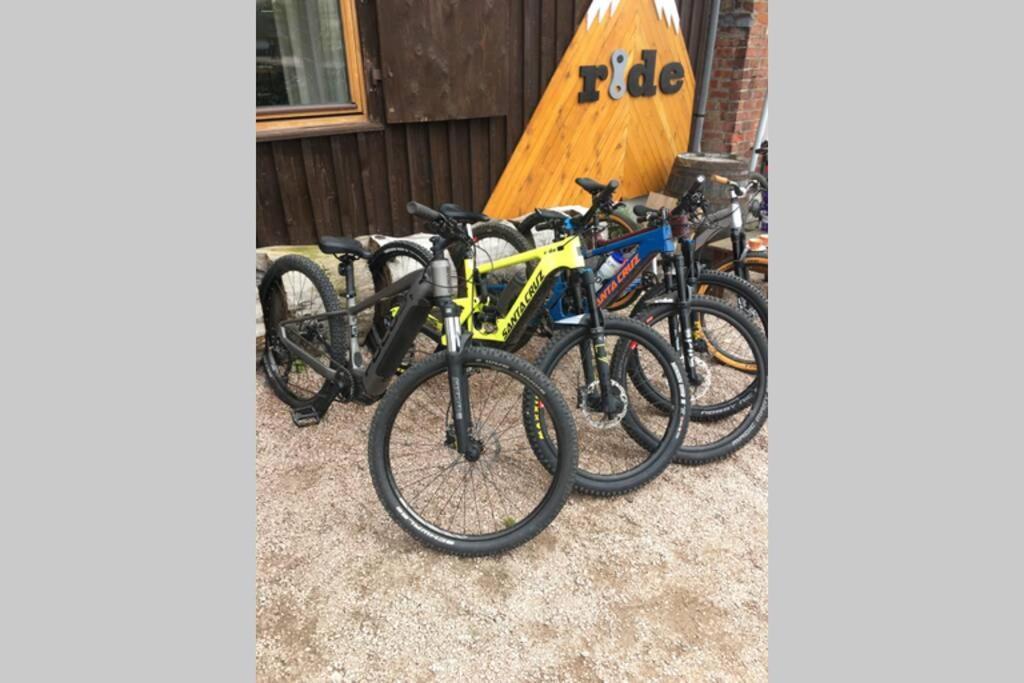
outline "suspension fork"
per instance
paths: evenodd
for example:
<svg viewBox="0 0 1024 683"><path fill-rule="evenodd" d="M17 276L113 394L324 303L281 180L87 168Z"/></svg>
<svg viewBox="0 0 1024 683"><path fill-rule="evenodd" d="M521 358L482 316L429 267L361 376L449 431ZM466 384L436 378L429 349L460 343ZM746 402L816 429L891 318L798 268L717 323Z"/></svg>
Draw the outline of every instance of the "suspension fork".
<svg viewBox="0 0 1024 683"><path fill-rule="evenodd" d="M732 223L731 238L734 261L734 266L735 272L741 279L748 280L748 272L745 259L747 249L745 233L743 231L742 211L738 199L734 196L731 203L732 211Z"/></svg>
<svg viewBox="0 0 1024 683"><path fill-rule="evenodd" d="M679 280L679 274L675 266L675 261L674 256L666 256L662 257L662 269L665 274L664 277L665 293L669 295L675 292L678 298L677 283ZM669 320L669 331L670 343L673 349L677 354L681 354L682 346L680 326L674 318Z"/></svg>
<svg viewBox="0 0 1024 683"><path fill-rule="evenodd" d="M688 379L691 384L696 385L701 381L696 371L693 328L694 324L693 313L689 303L692 292L691 271L695 272L695 268L687 268L687 261L693 261L688 256L692 251L684 245L683 250L674 256L675 285L678 310L678 315L669 317L670 338L674 349L678 352L684 363L684 368ZM694 275L693 282L697 280Z"/></svg>
<svg viewBox="0 0 1024 683"><path fill-rule="evenodd" d="M588 388L596 379L600 390L601 408L609 418L617 412L617 406L611 406L611 384L609 355L607 351L603 312L597 304L594 272L589 268L584 268L581 273L582 289L590 314L589 338L591 343L582 345L581 350L585 376Z"/></svg>
<svg viewBox="0 0 1024 683"><path fill-rule="evenodd" d="M446 341L446 359L448 370L450 396L457 452L472 462L480 457L480 443L472 437L473 430L468 379L463 361L463 342L460 318L461 309L446 296L438 302L442 314Z"/></svg>
<svg viewBox="0 0 1024 683"><path fill-rule="evenodd" d="M584 376L584 385L588 386L594 382L596 377L596 372L592 346L585 344L581 344L579 350ZM572 299L573 310L577 312L584 311L584 306L585 298L582 290L580 273L576 272L571 272L568 277L570 278L568 297Z"/></svg>

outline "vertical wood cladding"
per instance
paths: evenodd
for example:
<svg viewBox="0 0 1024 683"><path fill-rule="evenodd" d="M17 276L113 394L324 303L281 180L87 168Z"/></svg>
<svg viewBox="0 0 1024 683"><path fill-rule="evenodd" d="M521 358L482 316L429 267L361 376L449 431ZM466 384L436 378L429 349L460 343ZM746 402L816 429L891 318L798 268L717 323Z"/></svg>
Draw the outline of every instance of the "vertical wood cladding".
<svg viewBox="0 0 1024 683"><path fill-rule="evenodd" d="M477 211L483 209L551 77L589 6L588 0L492 0L487 6L507 10L506 36L499 48L507 60L507 98L500 116L463 118L458 107L443 110L448 119L425 122L384 123L384 130L257 142L257 246L312 243L322 234L356 235L374 233L404 236L418 229L404 209L410 199L430 205L450 200ZM369 112L374 121L387 122L387 84L373 81L373 70L382 68L381 45L397 39L381 19L385 5L407 0L368 0L357 2ZM677 0L683 29L695 74L701 73L708 0ZM481 38L478 32L461 36L458 22L441 28L444 40L456 45ZM416 0L416 4L450 5L454 0Z"/></svg>
<svg viewBox="0 0 1024 683"><path fill-rule="evenodd" d="M510 0L376 0L379 25L386 25L388 39L379 41L386 116L387 123L405 123L507 116L508 100Z"/></svg>

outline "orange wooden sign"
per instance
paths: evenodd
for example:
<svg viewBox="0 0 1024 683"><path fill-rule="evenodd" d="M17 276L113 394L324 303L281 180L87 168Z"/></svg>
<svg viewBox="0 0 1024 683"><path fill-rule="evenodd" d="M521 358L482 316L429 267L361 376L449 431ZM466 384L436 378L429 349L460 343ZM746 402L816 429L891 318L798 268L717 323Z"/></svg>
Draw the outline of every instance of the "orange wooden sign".
<svg viewBox="0 0 1024 683"><path fill-rule="evenodd" d="M621 181L621 196L637 196L663 189L675 156L688 148L695 84L675 0L594 0L550 81L484 210L490 216L509 218L522 215L539 207L589 203L588 195L573 182L576 177L587 176L603 182L615 177Z"/></svg>

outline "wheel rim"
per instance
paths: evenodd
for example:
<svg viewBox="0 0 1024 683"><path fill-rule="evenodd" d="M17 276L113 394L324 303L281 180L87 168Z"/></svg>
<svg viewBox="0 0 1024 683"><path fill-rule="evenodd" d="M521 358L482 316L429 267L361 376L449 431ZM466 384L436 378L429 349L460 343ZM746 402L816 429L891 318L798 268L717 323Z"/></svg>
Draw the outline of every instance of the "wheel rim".
<svg viewBox="0 0 1024 683"><path fill-rule="evenodd" d="M418 524L435 534L464 540L483 541L508 535L524 527L544 509L554 492L554 476L532 454L519 408L527 386L521 377L492 366L470 361L466 363L472 403L474 435L483 448L478 460L469 461L454 449L447 373L444 365L415 387L396 412L386 439L386 469L389 483L402 508Z"/></svg>

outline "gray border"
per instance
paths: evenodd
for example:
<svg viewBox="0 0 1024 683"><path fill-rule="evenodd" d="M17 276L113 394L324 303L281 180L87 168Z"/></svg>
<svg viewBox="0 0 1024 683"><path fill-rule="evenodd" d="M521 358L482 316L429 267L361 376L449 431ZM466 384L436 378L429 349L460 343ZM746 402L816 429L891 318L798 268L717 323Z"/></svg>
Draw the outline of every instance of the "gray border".
<svg viewBox="0 0 1024 683"><path fill-rule="evenodd" d="M255 679L254 277L255 167L252 59L254 38L252 6L212 3L160 6L122 2L21 4L7 16L3 155L6 316L3 339L5 405L2 510L4 659L0 677L6 680L238 681Z"/></svg>
<svg viewBox="0 0 1024 683"><path fill-rule="evenodd" d="M1015 655L1020 603L1020 476L1003 470L1019 460L1020 445L1007 434L1017 424L1018 346L1008 339L1021 286L1000 257L1018 254L1000 245L1019 225L1016 190L1020 153L993 155L1019 137L1019 122L999 99L1018 82L1020 6L1004 4L997 10L961 3L859 2L855 3L772 3L770 24L772 109L769 124L772 179L772 375L770 547L770 672L778 681L1009 680L998 671L1021 669ZM962 269L965 259L986 267Z"/></svg>
<svg viewBox="0 0 1024 683"><path fill-rule="evenodd" d="M20 6L5 41L7 92L19 94L4 111L6 334L2 335L7 396L2 496L4 675L5 679L242 680L254 678L254 533L252 283L254 176L251 11L214 3L160 10L119 3ZM998 240L1014 231L1017 121L1004 99L1016 83L1018 7L982 12L960 4L861 3L773 3L771 24L774 305L772 335L771 669L777 680L996 680L1015 649L1020 601L1019 476L1005 470L1020 449L1007 433L1015 426L1017 369L1011 361L987 368L984 358L1013 359L1014 267L1000 267ZM971 247L985 258L985 290L967 286L954 267ZM875 280L852 277L867 258Z"/></svg>

